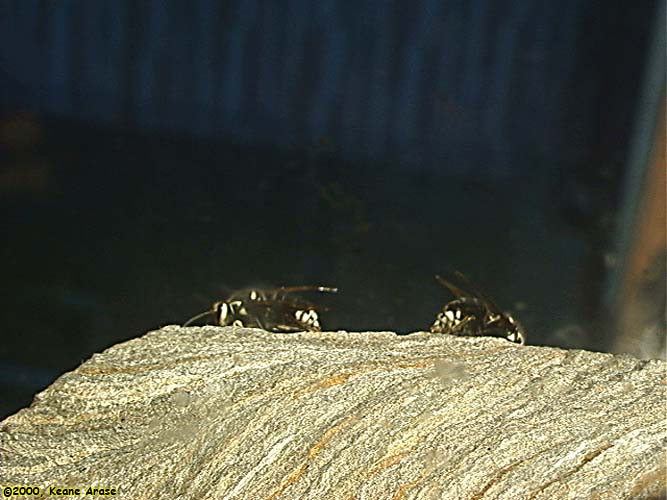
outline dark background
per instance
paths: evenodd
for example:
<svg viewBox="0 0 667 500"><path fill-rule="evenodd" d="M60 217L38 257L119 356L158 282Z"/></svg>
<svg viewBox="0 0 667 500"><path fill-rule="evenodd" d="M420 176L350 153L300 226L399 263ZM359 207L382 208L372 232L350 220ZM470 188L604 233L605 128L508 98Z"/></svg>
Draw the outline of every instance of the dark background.
<svg viewBox="0 0 667 500"><path fill-rule="evenodd" d="M529 343L606 350L610 344L602 297L616 262L615 235L618 231L629 144L634 130L658 1L531 0L310 2L210 1L60 1L1 0L0 7L0 203L3 229L0 370L0 418L29 403L34 393L99 350L167 324L180 323L240 287L308 284L339 286L338 296L313 297L332 309L322 318L326 329L413 331L427 329L440 307L451 298L432 277L458 268L524 323Z"/></svg>

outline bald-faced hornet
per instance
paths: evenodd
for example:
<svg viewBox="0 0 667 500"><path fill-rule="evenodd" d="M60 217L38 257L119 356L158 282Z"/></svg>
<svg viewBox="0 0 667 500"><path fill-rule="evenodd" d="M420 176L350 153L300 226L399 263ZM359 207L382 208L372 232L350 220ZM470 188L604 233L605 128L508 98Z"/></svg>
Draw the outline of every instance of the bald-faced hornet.
<svg viewBox="0 0 667 500"><path fill-rule="evenodd" d="M210 309L189 319L183 326L187 326L199 319L210 315L214 317L217 325L224 326L239 326L263 329L269 331L285 333L304 331L321 331L318 314L315 305L293 296L293 292L310 291L337 293L337 288L317 286L289 286L269 290L259 289L245 289L232 293L226 300L215 302Z"/></svg>
<svg viewBox="0 0 667 500"><path fill-rule="evenodd" d="M457 271L455 275L470 291L466 291L441 277L435 275L440 284L449 289L456 298L445 305L437 316L430 328L430 332L466 336L485 336L500 337L519 344L525 344L525 334L519 323L509 314L504 312L487 296L478 289L461 273Z"/></svg>

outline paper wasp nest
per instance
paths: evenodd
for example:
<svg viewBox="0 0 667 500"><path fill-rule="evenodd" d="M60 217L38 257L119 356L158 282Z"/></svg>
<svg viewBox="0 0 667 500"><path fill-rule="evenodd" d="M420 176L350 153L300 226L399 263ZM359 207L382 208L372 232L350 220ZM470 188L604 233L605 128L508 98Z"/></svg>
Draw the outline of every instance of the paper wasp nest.
<svg viewBox="0 0 667 500"><path fill-rule="evenodd" d="M119 487L119 498L242 499L505 499L659 498L665 491L665 452L667 425L664 415L665 363L597 353L522 346L502 339L459 337L439 334L347 333L278 334L242 328L165 328L99 353L36 397L34 404L0 423L0 482L4 484Z"/></svg>

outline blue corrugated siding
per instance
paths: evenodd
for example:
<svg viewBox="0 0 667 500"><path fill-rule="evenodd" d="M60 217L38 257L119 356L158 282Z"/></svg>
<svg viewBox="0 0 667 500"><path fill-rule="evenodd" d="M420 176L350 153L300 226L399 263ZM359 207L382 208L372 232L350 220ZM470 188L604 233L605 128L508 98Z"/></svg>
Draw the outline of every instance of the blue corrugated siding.
<svg viewBox="0 0 667 500"><path fill-rule="evenodd" d="M45 1L24 0L0 2L0 61L4 88L1 104L78 118L255 143L302 147L325 137L346 157L386 158L428 165L446 165L450 168L484 168L497 172L516 164L529 146L531 154L558 162L572 121L595 127L595 103L567 115L561 111L573 105L572 92L587 91L569 81L577 65L578 38L587 27L580 23L582 12L595 8L595 2L575 0L553 1L440 0L356 2L290 0L285 2L148 0Z"/></svg>

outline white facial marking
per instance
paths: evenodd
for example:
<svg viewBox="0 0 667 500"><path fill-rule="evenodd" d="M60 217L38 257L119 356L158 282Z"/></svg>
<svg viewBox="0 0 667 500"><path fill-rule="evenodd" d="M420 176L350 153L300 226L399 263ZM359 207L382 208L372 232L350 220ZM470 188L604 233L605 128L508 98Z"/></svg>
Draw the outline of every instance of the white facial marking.
<svg viewBox="0 0 667 500"><path fill-rule="evenodd" d="M241 320L235 320L232 324L233 326L242 327L244 326Z"/></svg>
<svg viewBox="0 0 667 500"><path fill-rule="evenodd" d="M258 296L255 290L252 290L249 296L250 300L256 300Z"/></svg>
<svg viewBox="0 0 667 500"><path fill-rule="evenodd" d="M461 311L457 309L455 315L456 319L460 319L461 317Z"/></svg>
<svg viewBox="0 0 667 500"><path fill-rule="evenodd" d="M219 311L219 316L218 320L220 325L222 325L226 324L227 316L228 318L229 308L227 304L228 303L223 302L220 304Z"/></svg>
<svg viewBox="0 0 667 500"><path fill-rule="evenodd" d="M453 312L448 310L444 313L446 317L449 321L454 321L455 318Z"/></svg>
<svg viewBox="0 0 667 500"><path fill-rule="evenodd" d="M297 310L295 313L295 318L299 321L301 321L302 317L304 313L305 312L301 310Z"/></svg>

